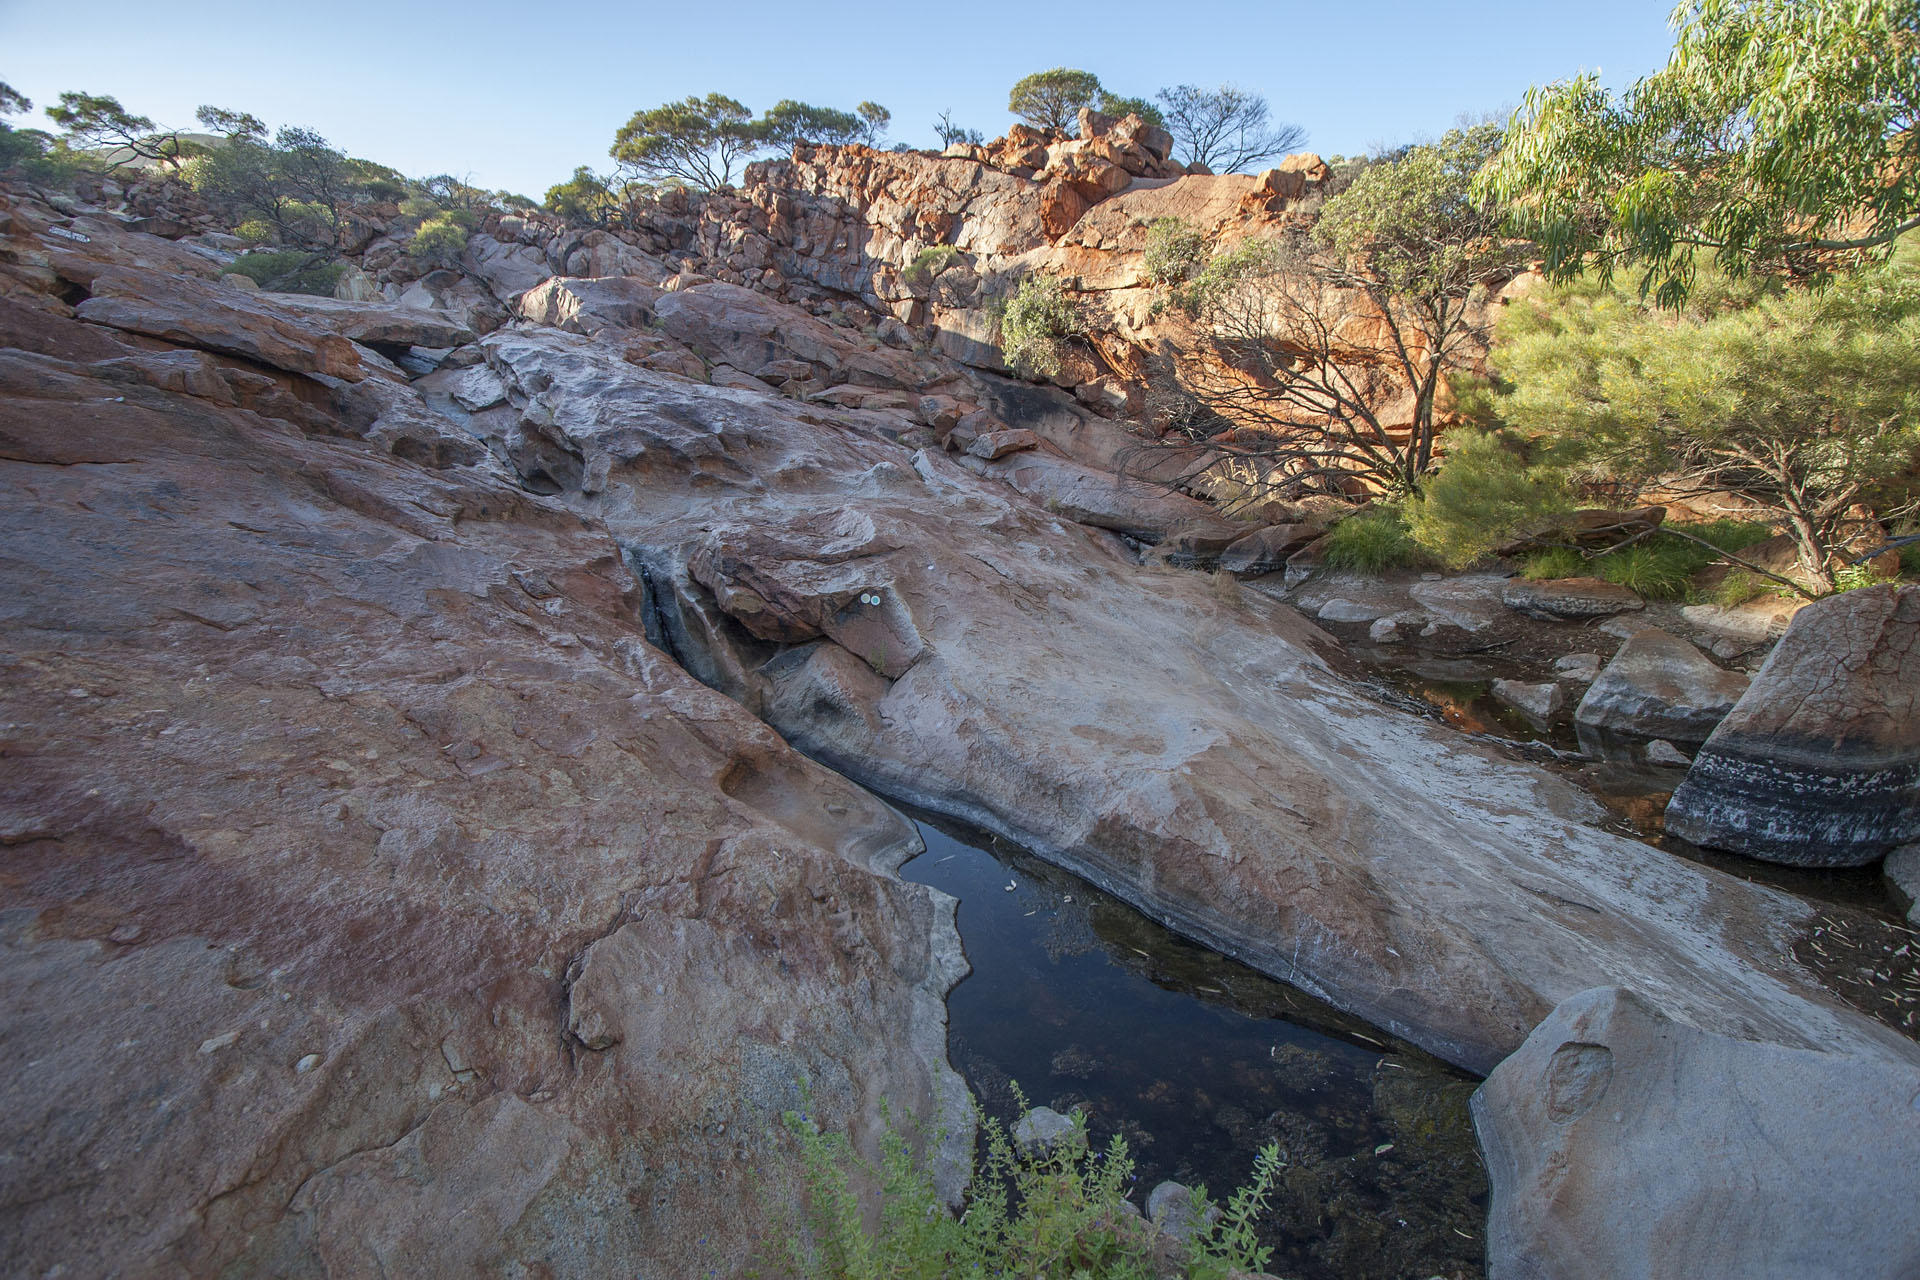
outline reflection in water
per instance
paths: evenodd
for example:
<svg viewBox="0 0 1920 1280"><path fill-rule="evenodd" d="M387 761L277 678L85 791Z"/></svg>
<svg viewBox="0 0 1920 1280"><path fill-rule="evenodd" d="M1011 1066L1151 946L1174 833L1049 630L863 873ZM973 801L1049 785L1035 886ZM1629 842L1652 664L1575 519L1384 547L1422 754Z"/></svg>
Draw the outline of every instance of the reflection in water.
<svg viewBox="0 0 1920 1280"><path fill-rule="evenodd" d="M920 822L928 850L901 873L960 897L959 926L974 973L949 995L950 1055L989 1114L1012 1123L1016 1082L1034 1104L1086 1111L1096 1143L1117 1132L1126 1137L1138 1166L1137 1204L1163 1178L1205 1185L1221 1196L1246 1178L1257 1147L1275 1139L1290 1163L1265 1234L1276 1250L1269 1271L1303 1279L1479 1276L1484 1270L1485 1179L1466 1114L1473 1079L1296 991L1174 936L1115 899L986 835Z"/></svg>

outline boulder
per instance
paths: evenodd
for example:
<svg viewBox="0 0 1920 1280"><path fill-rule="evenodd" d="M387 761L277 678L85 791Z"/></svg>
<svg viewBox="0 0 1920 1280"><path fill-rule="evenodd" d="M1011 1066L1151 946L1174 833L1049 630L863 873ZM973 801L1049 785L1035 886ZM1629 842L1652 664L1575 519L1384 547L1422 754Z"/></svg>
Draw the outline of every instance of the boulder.
<svg viewBox="0 0 1920 1280"><path fill-rule="evenodd" d="M1656 739L1646 745L1644 756L1647 763L1655 766L1685 768L1691 763L1689 757L1665 739Z"/></svg>
<svg viewBox="0 0 1920 1280"><path fill-rule="evenodd" d="M1491 691L1496 700L1518 711L1537 728L1545 728L1566 708L1567 696L1563 686L1556 682L1531 683L1505 679L1497 679L1492 682Z"/></svg>
<svg viewBox="0 0 1920 1280"><path fill-rule="evenodd" d="M1016 1150L1029 1158L1045 1155L1064 1145L1079 1148L1086 1142L1084 1130L1069 1116L1043 1106L1031 1108L1014 1125L1011 1134Z"/></svg>
<svg viewBox="0 0 1920 1280"><path fill-rule="evenodd" d="M514 243L503 243L486 234L475 233L469 237L462 259L471 273L480 278L501 302L510 303L518 295L556 274L542 251L531 246Z"/></svg>
<svg viewBox="0 0 1920 1280"><path fill-rule="evenodd" d="M1529 616L1545 620L1582 620L1645 608L1644 600L1629 588L1592 577L1540 581L1512 580L1502 592L1502 601L1510 608Z"/></svg>
<svg viewBox="0 0 1920 1280"><path fill-rule="evenodd" d="M1475 1092L1471 1106L1490 1181L1488 1280L1620 1280L1624 1277L1688 1277L1694 1280L1787 1280L1844 1275L1853 1280L1888 1280L1920 1274L1920 1160L1919 1068L1911 1057L1811 1051L1707 1032L1665 1015L1630 991L1610 986L1582 992L1563 1002Z"/></svg>
<svg viewBox="0 0 1920 1280"><path fill-rule="evenodd" d="M1799 611L1749 687L1703 747L1667 810L1667 829L1689 841L1795 866L1850 866L1870 864L1895 846L1920 838L1920 586L1883 586L1858 589L1816 601Z"/></svg>
<svg viewBox="0 0 1920 1280"><path fill-rule="evenodd" d="M1247 576L1256 576L1281 570L1295 551L1322 535L1325 529L1315 524L1297 523L1266 526L1236 540L1221 552L1219 567L1223 570Z"/></svg>
<svg viewBox="0 0 1920 1280"><path fill-rule="evenodd" d="M998 459L1015 452L1037 448L1040 442L1039 437L1032 431L1019 428L980 433L966 445L967 452L974 457L990 460Z"/></svg>
<svg viewBox="0 0 1920 1280"><path fill-rule="evenodd" d="M1575 724L1584 742L1604 751L1607 740L1663 738L1692 746L1704 742L1748 688L1748 676L1719 668L1694 645L1657 628L1643 626L1633 632L1588 689L1575 711Z"/></svg>
<svg viewBox="0 0 1920 1280"><path fill-rule="evenodd" d="M553 277L534 285L513 299L512 309L521 319L591 336L607 329L636 329L651 321L661 290L638 279L621 276L598 278Z"/></svg>
<svg viewBox="0 0 1920 1280"><path fill-rule="evenodd" d="M1920 843L1902 845L1887 855L1883 869L1897 900L1906 912L1909 923L1920 926Z"/></svg>
<svg viewBox="0 0 1920 1280"><path fill-rule="evenodd" d="M1178 1182L1164 1181L1154 1187L1146 1199L1145 1215L1160 1233L1183 1243L1190 1241L1195 1233L1218 1222L1223 1213L1217 1205L1207 1202L1203 1208L1192 1189Z"/></svg>
<svg viewBox="0 0 1920 1280"><path fill-rule="evenodd" d="M1598 654L1590 653L1576 653L1562 656L1554 661L1554 670L1557 678L1573 684L1588 685L1597 679L1606 662L1605 658Z"/></svg>

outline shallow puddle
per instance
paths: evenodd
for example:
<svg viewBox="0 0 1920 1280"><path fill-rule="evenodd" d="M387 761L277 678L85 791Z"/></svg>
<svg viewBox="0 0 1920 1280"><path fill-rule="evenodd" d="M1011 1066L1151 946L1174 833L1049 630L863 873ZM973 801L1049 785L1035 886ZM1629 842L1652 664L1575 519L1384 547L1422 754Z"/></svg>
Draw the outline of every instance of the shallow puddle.
<svg viewBox="0 0 1920 1280"><path fill-rule="evenodd" d="M902 875L959 897L959 928L974 972L949 994L950 1056L988 1113L1009 1125L1017 1118L1016 1083L1032 1104L1086 1112L1095 1143L1125 1136L1137 1165L1136 1203L1162 1179L1205 1185L1220 1199L1247 1177L1257 1147L1277 1140L1289 1163L1263 1234L1276 1251L1268 1271L1302 1280L1383 1280L1484 1274L1485 1179L1467 1115L1474 1079L1301 993L1178 937L1110 896L983 833L921 819L928 851L902 868Z"/></svg>

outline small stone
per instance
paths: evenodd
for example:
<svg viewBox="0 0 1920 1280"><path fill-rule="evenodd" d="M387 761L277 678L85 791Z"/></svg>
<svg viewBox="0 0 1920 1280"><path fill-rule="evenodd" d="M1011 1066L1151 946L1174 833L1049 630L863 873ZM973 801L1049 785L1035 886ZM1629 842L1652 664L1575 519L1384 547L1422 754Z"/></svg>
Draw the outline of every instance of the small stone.
<svg viewBox="0 0 1920 1280"><path fill-rule="evenodd" d="M1602 655L1591 653L1567 654L1554 662L1554 669L1559 679L1578 684L1591 684L1599 675L1606 662Z"/></svg>
<svg viewBox="0 0 1920 1280"><path fill-rule="evenodd" d="M1221 1212L1217 1205L1207 1204L1204 1215L1200 1211L1191 1189L1177 1182L1165 1181L1156 1186L1146 1200L1146 1215L1161 1233L1185 1243L1203 1223L1210 1225L1220 1220Z"/></svg>
<svg viewBox="0 0 1920 1280"><path fill-rule="evenodd" d="M1686 767L1691 763L1690 758L1672 744L1662 739L1655 739L1646 746L1645 757L1648 764L1666 767Z"/></svg>
<svg viewBox="0 0 1920 1280"><path fill-rule="evenodd" d="M1555 682L1531 683L1496 678L1492 683L1492 693L1495 699L1520 712L1537 728L1545 728L1566 706L1567 696L1563 687Z"/></svg>
<svg viewBox="0 0 1920 1280"><path fill-rule="evenodd" d="M314 1053L309 1053L298 1059L294 1066L296 1073L304 1074L310 1072L319 1066L322 1060L321 1055Z"/></svg>
<svg viewBox="0 0 1920 1280"><path fill-rule="evenodd" d="M1064 1144L1080 1146L1085 1144L1084 1130L1074 1122L1073 1118L1046 1107L1037 1107L1028 1111L1013 1128L1012 1135L1016 1148L1024 1155L1033 1156L1049 1152Z"/></svg>

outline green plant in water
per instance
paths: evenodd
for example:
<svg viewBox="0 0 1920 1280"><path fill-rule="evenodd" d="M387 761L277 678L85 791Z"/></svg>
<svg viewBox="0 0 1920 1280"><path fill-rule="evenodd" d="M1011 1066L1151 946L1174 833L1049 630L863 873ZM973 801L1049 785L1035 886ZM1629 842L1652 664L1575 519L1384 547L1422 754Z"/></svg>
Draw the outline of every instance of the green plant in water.
<svg viewBox="0 0 1920 1280"><path fill-rule="evenodd" d="M1374 576L1396 569L1424 567L1433 563L1431 557L1411 537L1404 514L1397 505L1380 504L1340 521L1329 532L1323 562L1327 568Z"/></svg>
<svg viewBox="0 0 1920 1280"><path fill-rule="evenodd" d="M1045 1154L1021 1157L999 1123L989 1118L983 1126L987 1150L966 1191L967 1210L957 1221L940 1199L932 1176L904 1134L890 1124L882 1138L879 1167L859 1159L845 1135L822 1132L801 1113L787 1112L784 1120L799 1144L805 1195L784 1250L786 1266L808 1280L940 1280L947 1277L1032 1277L1036 1280L1152 1280L1154 1231L1125 1202L1135 1174L1125 1141L1116 1135L1103 1151L1090 1151L1082 1118L1074 1117L1075 1130ZM1185 1267L1188 1280L1224 1280L1235 1270L1259 1270L1271 1254L1257 1242L1256 1229L1284 1165L1276 1143L1258 1152L1251 1181L1231 1197L1218 1222L1193 1234ZM878 1226L869 1229L855 1188L856 1180L879 1188ZM1203 1188L1193 1198L1201 1222L1209 1208Z"/></svg>

